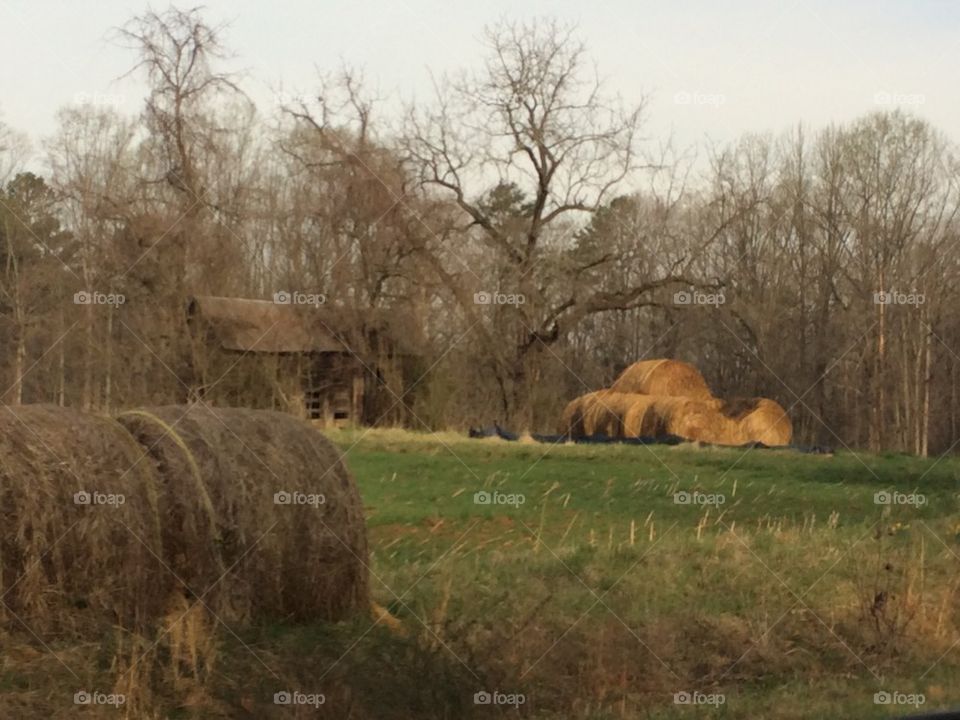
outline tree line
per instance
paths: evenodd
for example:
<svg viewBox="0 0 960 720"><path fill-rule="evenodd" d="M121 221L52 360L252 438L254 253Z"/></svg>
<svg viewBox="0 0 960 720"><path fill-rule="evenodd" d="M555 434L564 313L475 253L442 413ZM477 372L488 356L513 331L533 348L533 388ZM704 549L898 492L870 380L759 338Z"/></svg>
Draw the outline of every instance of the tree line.
<svg viewBox="0 0 960 720"><path fill-rule="evenodd" d="M461 428L494 420L518 429L551 430L569 398L608 384L628 364L642 358L677 357L698 365L717 395L769 396L788 408L800 441L924 454L950 451L959 434L960 330L951 310L957 300L959 169L954 142L921 118L893 110L814 131L801 126L780 135L751 135L692 157L664 139L646 138L647 101L631 104L608 92L573 29L551 21L497 24L485 30L483 65L435 80L435 96L391 113L353 68L320 77L311 98L287 98L279 113L262 113L242 91L240 78L226 72L222 33L197 10L170 10L136 16L116 33L131 50L131 72L147 80L149 91L136 117L94 103L65 107L38 154L42 171L27 171L25 142L12 128L0 127L0 375L5 403L52 402L94 409L187 400L197 394L184 308L194 294L266 299L281 290L317 293L339 307L409 313L424 330L425 347L398 414L382 418L420 428ZM277 404L263 378L243 390L251 404Z"/></svg>

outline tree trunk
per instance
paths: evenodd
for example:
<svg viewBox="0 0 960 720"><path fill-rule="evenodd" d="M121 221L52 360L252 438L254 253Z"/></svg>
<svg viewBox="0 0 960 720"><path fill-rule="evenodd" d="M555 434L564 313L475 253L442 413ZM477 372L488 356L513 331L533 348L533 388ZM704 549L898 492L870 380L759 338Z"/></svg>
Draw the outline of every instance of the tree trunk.
<svg viewBox="0 0 960 720"><path fill-rule="evenodd" d="M21 318L21 314L18 307L17 318L18 318L17 327L17 342L15 354L14 375L14 381L12 389L12 405L17 406L21 405L23 401L23 377L25 369L26 355L26 332Z"/></svg>
<svg viewBox="0 0 960 720"><path fill-rule="evenodd" d="M878 302L879 326L877 341L877 353L874 365L874 404L871 415L872 419L870 446L873 451L880 451L883 446L885 435L883 426L885 418L884 408L885 398L884 387L886 339L886 302ZM881 296L885 291L883 273L881 269L878 280L879 290Z"/></svg>
<svg viewBox="0 0 960 720"><path fill-rule="evenodd" d="M65 340L60 341L58 351L58 381L57 404L62 407L65 406L65 393L66 383ZM63 337L65 322L62 309L59 315L59 324L58 337Z"/></svg>
<svg viewBox="0 0 960 720"><path fill-rule="evenodd" d="M929 446L930 404L931 366L932 337L933 333L932 328L928 327L925 339L925 345L923 369L923 403L922 426L920 450L920 454L923 458L928 456Z"/></svg>
<svg viewBox="0 0 960 720"><path fill-rule="evenodd" d="M107 324L105 344L105 366L104 389L104 407L107 413L111 412L112 394L112 349L113 327L113 315L115 310L112 306L107 308Z"/></svg>

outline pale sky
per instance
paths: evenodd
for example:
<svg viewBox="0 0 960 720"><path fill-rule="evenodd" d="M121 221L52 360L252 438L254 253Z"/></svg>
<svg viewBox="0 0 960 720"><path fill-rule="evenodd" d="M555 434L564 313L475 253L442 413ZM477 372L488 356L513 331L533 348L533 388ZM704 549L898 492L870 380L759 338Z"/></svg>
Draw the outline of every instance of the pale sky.
<svg viewBox="0 0 960 720"><path fill-rule="evenodd" d="M277 88L289 94L313 90L317 68L333 70L344 61L361 67L382 94L397 100L429 94L430 75L476 63L481 53L481 27L500 18L552 17L580 24L580 35L612 89L631 101L650 95L648 136L660 140L672 133L681 145L730 140L745 132L781 132L800 122L816 128L897 104L908 107L960 142L960 98L955 73L960 63L960 3L955 0L737 0L610 0L595 2L389 0L279 0L268 2L208 0L206 16L212 23L229 22L223 41L237 56L231 65L248 73L242 84L264 113L272 112ZM116 104L122 112L137 113L144 95L143 80L116 81L135 61L131 52L112 43L109 31L148 5L114 0L0 0L0 47L4 48L0 87L0 119L37 141L54 130L56 109L84 98Z"/></svg>

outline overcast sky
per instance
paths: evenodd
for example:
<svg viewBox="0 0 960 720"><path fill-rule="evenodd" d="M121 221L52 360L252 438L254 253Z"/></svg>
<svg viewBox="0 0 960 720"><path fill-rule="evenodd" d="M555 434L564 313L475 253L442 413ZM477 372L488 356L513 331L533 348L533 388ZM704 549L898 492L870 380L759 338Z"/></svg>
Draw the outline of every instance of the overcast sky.
<svg viewBox="0 0 960 720"><path fill-rule="evenodd" d="M648 134L659 138L671 133L684 145L708 140L727 141L745 132L782 131L799 122L818 127L898 103L925 117L956 140L960 140L960 96L955 75L960 62L960 3L955 0L734 0L611 0L591 2L388 0L280 0L269 2L207 0L206 15L213 23L229 22L223 40L237 56L232 65L248 72L242 85L264 111L272 111L276 90L292 93L313 89L317 68L334 69L343 61L363 67L382 94L398 99L428 95L430 75L477 62L481 54L480 28L500 18L554 17L579 24L581 36L612 89L631 101L650 95ZM56 109L80 99L114 103L124 112L137 113L144 95L143 80L116 81L134 63L131 51L116 45L109 32L148 5L116 0L0 0L0 45L4 54L0 98L0 119L37 140L54 129Z"/></svg>

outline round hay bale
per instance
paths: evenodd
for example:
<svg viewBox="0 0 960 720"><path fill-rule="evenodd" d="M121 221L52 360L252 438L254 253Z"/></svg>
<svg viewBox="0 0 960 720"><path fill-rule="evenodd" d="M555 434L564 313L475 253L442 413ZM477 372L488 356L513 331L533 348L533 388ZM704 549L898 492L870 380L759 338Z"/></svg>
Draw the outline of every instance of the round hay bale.
<svg viewBox="0 0 960 720"><path fill-rule="evenodd" d="M633 395L634 400L624 416L624 432L626 436L639 436L660 437L672 435L695 441L729 445L740 444L739 426L722 415L712 403L696 399L677 397Z"/></svg>
<svg viewBox="0 0 960 720"><path fill-rule="evenodd" d="M769 446L778 446L789 445L792 440L793 431L792 424L785 410L775 401L764 398L731 398L717 401L721 414L739 424L741 443L752 442L760 442Z"/></svg>
<svg viewBox="0 0 960 720"><path fill-rule="evenodd" d="M581 396L570 403L564 416L564 423L573 437L600 435L612 437L660 437L674 435L688 439L721 444L739 444L739 424L724 417L713 403L695 399L680 397L654 396L636 393L619 393L612 390L600 390Z"/></svg>
<svg viewBox="0 0 960 720"><path fill-rule="evenodd" d="M697 398L706 400L712 397L711 392L700 372L692 365L684 362L670 359L658 359L637 362L627 367L611 386L611 390L623 393L640 393L649 395L686 397Z"/></svg>
<svg viewBox="0 0 960 720"><path fill-rule="evenodd" d="M160 505L164 514L164 538L171 567L185 585L223 618L244 618L251 616L339 620L356 611L366 612L369 606L368 554L364 515L357 486L332 443L307 423L283 413L235 408L213 408L197 405L140 409L121 414L117 420L145 447L161 478Z"/></svg>
<svg viewBox="0 0 960 720"><path fill-rule="evenodd" d="M51 405L30 405L0 409L0 598L0 618L19 630L24 625L43 635L63 634L79 637L101 637L107 625L134 631L142 629L162 615L165 602L175 583L158 557L163 553L156 476L150 463L138 463L142 450L114 420Z"/></svg>
<svg viewBox="0 0 960 720"><path fill-rule="evenodd" d="M580 396L570 401L565 407L561 415L559 433L571 437L581 437L584 435L583 416L583 396Z"/></svg>
<svg viewBox="0 0 960 720"><path fill-rule="evenodd" d="M587 436L598 435L617 436L621 435L618 429L620 423L615 408L610 407L611 403L616 404L616 400L611 398L616 394L607 388L586 394L582 398L583 434Z"/></svg>
<svg viewBox="0 0 960 720"><path fill-rule="evenodd" d="M587 413L597 392L592 392L578 397L569 402L561 415L561 425L560 432L572 438L581 437L590 434L587 430Z"/></svg>
<svg viewBox="0 0 960 720"><path fill-rule="evenodd" d="M642 436L649 437L659 437L668 434L666 423L655 407L657 398L652 396L637 394L630 395L634 400L624 416L624 430L626 436L638 437Z"/></svg>
<svg viewBox="0 0 960 720"><path fill-rule="evenodd" d="M587 424L594 432L590 434L605 435L611 437L627 437L635 435L627 425L627 416L631 409L648 400L647 396L637 394L623 393L607 390L596 394L588 403L587 418Z"/></svg>

